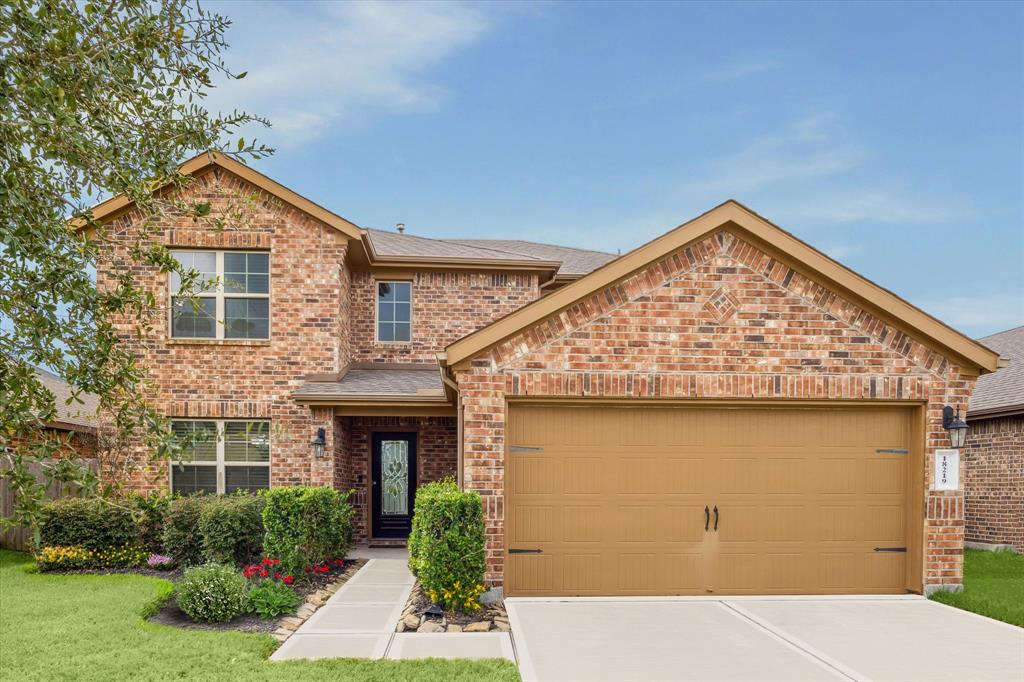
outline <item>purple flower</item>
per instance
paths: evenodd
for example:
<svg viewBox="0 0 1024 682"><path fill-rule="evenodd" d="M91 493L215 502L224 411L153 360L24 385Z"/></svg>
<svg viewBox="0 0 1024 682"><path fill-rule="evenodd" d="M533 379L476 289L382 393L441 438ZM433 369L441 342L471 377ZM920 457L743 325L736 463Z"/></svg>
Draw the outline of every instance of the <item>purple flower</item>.
<svg viewBox="0 0 1024 682"><path fill-rule="evenodd" d="M147 560L147 565L153 568L161 569L162 568L167 568L173 564L173 559L168 556L156 554L151 554Z"/></svg>

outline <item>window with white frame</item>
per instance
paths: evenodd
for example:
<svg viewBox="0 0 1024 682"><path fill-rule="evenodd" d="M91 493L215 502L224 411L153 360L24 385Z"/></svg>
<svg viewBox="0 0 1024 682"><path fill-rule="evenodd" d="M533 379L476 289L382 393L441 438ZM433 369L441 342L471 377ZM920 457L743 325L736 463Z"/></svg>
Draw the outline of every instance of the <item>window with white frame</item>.
<svg viewBox="0 0 1024 682"><path fill-rule="evenodd" d="M378 281L377 286L378 291L377 304L377 340L384 342L409 342L411 338L411 295L412 283L407 281Z"/></svg>
<svg viewBox="0 0 1024 682"><path fill-rule="evenodd" d="M270 458L270 422L264 421L215 420L173 420L172 428L182 446L181 456L171 464L171 491L185 495L199 492L212 493L230 493L240 490L252 491L269 488Z"/></svg>
<svg viewBox="0 0 1024 682"><path fill-rule="evenodd" d="M187 269L199 272L198 280L193 287L195 298L177 296L182 285L178 273L171 273L170 287L172 296L171 317L171 338L244 339L269 339L269 254L265 252L201 251L172 250L172 255Z"/></svg>

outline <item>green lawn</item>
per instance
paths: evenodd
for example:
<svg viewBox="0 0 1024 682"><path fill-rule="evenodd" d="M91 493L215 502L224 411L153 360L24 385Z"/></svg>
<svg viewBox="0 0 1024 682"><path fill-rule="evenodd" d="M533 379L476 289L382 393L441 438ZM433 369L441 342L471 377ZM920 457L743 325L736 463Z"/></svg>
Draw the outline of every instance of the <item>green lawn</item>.
<svg viewBox="0 0 1024 682"><path fill-rule="evenodd" d="M164 580L130 575L97 576L46 575L25 572L33 563L26 554L0 550L0 668L3 679L18 680L229 680L233 682L259 680L443 680L447 682L485 680L519 680L515 666L507 661L370 661L350 659L272 663L266 660L277 644L267 635L230 632L191 631L144 622L142 615L160 596L169 592L170 584Z"/></svg>
<svg viewBox="0 0 1024 682"><path fill-rule="evenodd" d="M933 600L996 619L1024 627L1024 556L1005 551L994 552L966 549L965 553L964 574L964 591L959 593L940 592L931 596Z"/></svg>

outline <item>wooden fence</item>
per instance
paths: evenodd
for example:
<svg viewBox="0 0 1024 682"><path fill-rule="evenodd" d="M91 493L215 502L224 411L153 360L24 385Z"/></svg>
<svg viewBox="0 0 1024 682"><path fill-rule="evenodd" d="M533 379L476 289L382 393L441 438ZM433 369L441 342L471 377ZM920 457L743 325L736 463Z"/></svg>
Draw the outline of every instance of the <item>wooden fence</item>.
<svg viewBox="0 0 1024 682"><path fill-rule="evenodd" d="M31 529L24 527L12 527L0 532L0 547L23 551L29 551L32 538ZM5 478L0 478L0 517L8 517L14 512L14 494ZM28 464L29 471L41 482L45 481L44 467L55 461L51 459ZM64 495L59 495L60 484L55 482L49 485L46 492L48 498L53 499L71 494L71 492L65 484ZM96 464L95 460L82 460L95 470Z"/></svg>

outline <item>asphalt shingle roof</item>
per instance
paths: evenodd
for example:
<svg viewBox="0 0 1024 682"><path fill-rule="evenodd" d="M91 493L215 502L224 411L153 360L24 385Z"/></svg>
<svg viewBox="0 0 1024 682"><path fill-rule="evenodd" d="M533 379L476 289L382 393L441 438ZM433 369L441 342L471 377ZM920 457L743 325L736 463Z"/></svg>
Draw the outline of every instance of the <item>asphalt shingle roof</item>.
<svg viewBox="0 0 1024 682"><path fill-rule="evenodd" d="M614 254L521 240L463 239L436 239L376 229L367 229L375 253L384 257L407 257L448 258L534 262L561 262L558 274L579 275L586 274L616 258Z"/></svg>
<svg viewBox="0 0 1024 682"><path fill-rule="evenodd" d="M73 391L72 386L58 376L48 371L36 368L36 378L55 396L56 412L55 421L65 424L89 428L95 428L98 420L97 414L99 402L97 395L81 392L77 397L82 403L73 400L68 403Z"/></svg>
<svg viewBox="0 0 1024 682"><path fill-rule="evenodd" d="M546 260L555 260L563 262L557 274L580 275L587 274L618 257L617 255L603 252L575 248L521 240L483 240L479 239L467 240L448 240L462 244L492 248L522 253Z"/></svg>
<svg viewBox="0 0 1024 682"><path fill-rule="evenodd" d="M356 398L370 396L419 397L444 397L444 387L437 367L396 368L379 369L350 369L340 381L330 382L309 381L305 383L292 394L298 398L343 398L347 397Z"/></svg>
<svg viewBox="0 0 1024 682"><path fill-rule="evenodd" d="M968 415L1001 411L1010 411L1017 407L1024 411L1024 326L1022 326L979 339L982 344L999 353L1001 357L1009 360L1009 364L993 373L982 376L978 379L975 390L969 404Z"/></svg>

